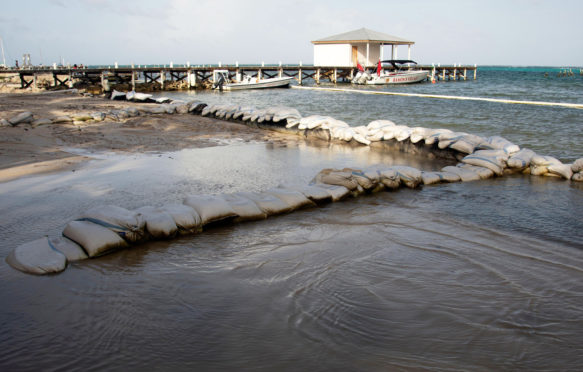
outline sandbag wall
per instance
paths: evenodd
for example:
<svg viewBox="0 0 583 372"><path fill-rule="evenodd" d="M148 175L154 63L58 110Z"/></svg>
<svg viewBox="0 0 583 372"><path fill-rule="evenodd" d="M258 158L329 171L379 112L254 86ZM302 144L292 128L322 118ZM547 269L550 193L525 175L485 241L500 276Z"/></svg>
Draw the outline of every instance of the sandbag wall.
<svg viewBox="0 0 583 372"><path fill-rule="evenodd" d="M458 161L457 165L447 166L437 172L429 172L406 166L387 166L379 165L363 169L323 169L309 185L273 188L262 192L247 192L219 195L192 195L185 198L183 204L160 206L145 206L134 211L115 206L104 206L92 209L67 224L61 237L50 238L46 237L20 245L12 251L6 260L12 267L28 273L39 274L57 273L65 269L68 263L97 256L151 240L172 238L179 235L199 233L219 223L260 220L268 217L367 193L446 182L472 181L518 172L583 181L583 157L572 164L564 164L552 157L538 155L528 149L523 149L501 137L484 137L442 129L433 129L398 125L388 120L376 120L365 126L351 127L345 122L326 116L317 115L302 117L296 109L283 107L260 109L235 105L207 105L201 102L187 102L158 99L162 104L139 110L126 109L136 115L190 113L238 122L257 127L331 141L339 141L368 146L390 144L404 152L421 152ZM126 115L115 114L117 119Z"/></svg>

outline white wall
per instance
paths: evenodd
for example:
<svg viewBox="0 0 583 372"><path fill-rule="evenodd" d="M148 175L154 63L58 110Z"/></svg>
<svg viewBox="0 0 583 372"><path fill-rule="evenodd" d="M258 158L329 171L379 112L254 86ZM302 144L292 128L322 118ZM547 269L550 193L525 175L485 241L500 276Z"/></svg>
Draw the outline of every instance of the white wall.
<svg viewBox="0 0 583 372"><path fill-rule="evenodd" d="M352 50L350 44L316 44L314 47L314 66L351 66L351 56Z"/></svg>

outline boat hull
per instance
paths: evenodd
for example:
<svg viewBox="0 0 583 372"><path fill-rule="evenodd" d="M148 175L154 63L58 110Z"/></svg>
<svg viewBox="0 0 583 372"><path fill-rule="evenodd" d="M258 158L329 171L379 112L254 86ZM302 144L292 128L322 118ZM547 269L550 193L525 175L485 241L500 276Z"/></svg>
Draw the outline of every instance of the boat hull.
<svg viewBox="0 0 583 372"><path fill-rule="evenodd" d="M405 72L390 73L379 76L381 77L375 75L371 80L367 80L364 84L371 85L401 84L417 83L422 81L427 78L429 72L425 71L407 71Z"/></svg>
<svg viewBox="0 0 583 372"><path fill-rule="evenodd" d="M293 77L283 77L281 78L275 78L265 79L257 81L257 79L253 79L249 82L227 84L223 86L223 89L228 90L258 89L269 88L288 87Z"/></svg>

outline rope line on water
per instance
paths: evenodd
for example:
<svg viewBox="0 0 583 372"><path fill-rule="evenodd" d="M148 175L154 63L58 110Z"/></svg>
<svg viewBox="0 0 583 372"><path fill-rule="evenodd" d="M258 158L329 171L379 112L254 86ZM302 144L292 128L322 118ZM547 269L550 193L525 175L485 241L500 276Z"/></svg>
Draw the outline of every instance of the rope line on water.
<svg viewBox="0 0 583 372"><path fill-rule="evenodd" d="M579 109L583 109L583 104L558 102L530 101L514 100L490 98L478 97L457 96L441 95L431 94L409 93L395 92L375 91L355 89L333 88L317 87L295 86L291 86L292 88L297 89L311 90L328 91L354 93L377 95L387 95L411 97L431 98L457 100L466 100L481 101L514 104L536 105L543 106L554 106Z"/></svg>

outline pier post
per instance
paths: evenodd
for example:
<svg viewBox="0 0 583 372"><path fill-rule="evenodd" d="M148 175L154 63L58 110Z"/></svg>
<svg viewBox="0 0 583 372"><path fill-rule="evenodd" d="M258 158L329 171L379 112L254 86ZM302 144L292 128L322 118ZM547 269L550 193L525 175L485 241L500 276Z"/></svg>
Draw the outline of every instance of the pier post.
<svg viewBox="0 0 583 372"><path fill-rule="evenodd" d="M333 83L336 84L337 82L337 68L334 68L333 81L334 79Z"/></svg>
<svg viewBox="0 0 583 372"><path fill-rule="evenodd" d="M464 81L467 80L467 68L464 68L464 73L463 77Z"/></svg>
<svg viewBox="0 0 583 372"><path fill-rule="evenodd" d="M160 78L161 90L164 90L165 72L164 69L163 71L162 69L160 72Z"/></svg>
<svg viewBox="0 0 583 372"><path fill-rule="evenodd" d="M474 80L476 80L477 76L477 64L475 64L474 67Z"/></svg>
<svg viewBox="0 0 583 372"><path fill-rule="evenodd" d="M320 83L320 68L317 68L316 75L316 84L319 85Z"/></svg>
<svg viewBox="0 0 583 372"><path fill-rule="evenodd" d="M453 78L454 82L456 79L457 71L456 64L454 63Z"/></svg>
<svg viewBox="0 0 583 372"><path fill-rule="evenodd" d="M445 81L446 73L446 67L444 67L442 71L442 80Z"/></svg>
<svg viewBox="0 0 583 372"><path fill-rule="evenodd" d="M33 88L37 89L35 88L37 88L37 75L35 72L33 75Z"/></svg>
<svg viewBox="0 0 583 372"><path fill-rule="evenodd" d="M132 73L131 71L132 77L132 81L131 79L132 86L132 90L135 91L135 85L136 87L135 80L135 72L132 68Z"/></svg>

